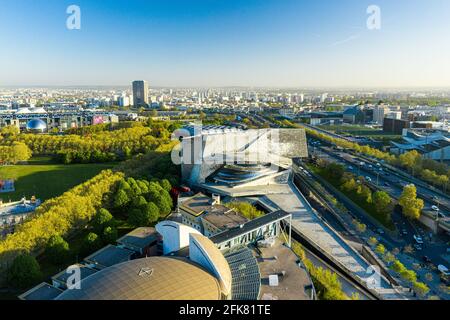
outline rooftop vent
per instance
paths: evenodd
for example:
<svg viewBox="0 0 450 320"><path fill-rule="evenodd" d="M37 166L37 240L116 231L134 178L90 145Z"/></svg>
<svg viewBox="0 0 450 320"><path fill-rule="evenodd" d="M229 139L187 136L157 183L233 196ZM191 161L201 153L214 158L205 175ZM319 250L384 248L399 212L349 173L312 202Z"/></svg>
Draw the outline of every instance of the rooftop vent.
<svg viewBox="0 0 450 320"><path fill-rule="evenodd" d="M212 205L217 205L221 204L221 202L220 195L216 194L212 194Z"/></svg>
<svg viewBox="0 0 450 320"><path fill-rule="evenodd" d="M272 287L276 287L280 284L279 283L278 275L269 275L269 286Z"/></svg>

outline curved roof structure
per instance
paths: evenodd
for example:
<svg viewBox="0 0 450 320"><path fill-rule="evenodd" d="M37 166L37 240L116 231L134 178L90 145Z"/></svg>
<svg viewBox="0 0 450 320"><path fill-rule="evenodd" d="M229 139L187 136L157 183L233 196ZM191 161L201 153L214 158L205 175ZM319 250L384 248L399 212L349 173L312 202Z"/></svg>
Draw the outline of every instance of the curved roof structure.
<svg viewBox="0 0 450 320"><path fill-rule="evenodd" d="M201 265L213 274L219 279L222 291L225 296L230 296L231 292L232 280L231 270L227 261L219 249L215 245L213 242L203 235L195 234L190 234L189 254L191 260Z"/></svg>
<svg viewBox="0 0 450 320"><path fill-rule="evenodd" d="M152 257L128 261L102 270L82 280L80 290L67 290L57 297L56 300L219 300L221 296L220 286L216 279L210 274L199 267L191 263L187 259L163 257Z"/></svg>
<svg viewBox="0 0 450 320"><path fill-rule="evenodd" d="M31 130L44 131L47 129L47 125L43 120L39 119L33 119L29 121L28 120L26 127L27 130Z"/></svg>
<svg viewBox="0 0 450 320"><path fill-rule="evenodd" d="M237 185L242 184L253 181L278 172L278 167L272 166L269 164L236 164L232 165L226 165L216 173L213 177L214 181L222 183L229 185Z"/></svg>

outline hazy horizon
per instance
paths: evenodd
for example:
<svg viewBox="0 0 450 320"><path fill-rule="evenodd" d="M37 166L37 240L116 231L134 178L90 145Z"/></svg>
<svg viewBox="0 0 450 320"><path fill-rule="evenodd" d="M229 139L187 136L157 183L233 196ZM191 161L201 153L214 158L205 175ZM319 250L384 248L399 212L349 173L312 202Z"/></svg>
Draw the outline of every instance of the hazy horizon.
<svg viewBox="0 0 450 320"><path fill-rule="evenodd" d="M309 1L295 0L243 0L225 1L203 0L192 1L170 0L162 1L126 0L96 1L82 0L73 2L54 0L39 2L28 0L17 0L4 3L0 12L0 39L5 46L0 52L0 87L116 87L129 86L132 80L146 79L152 87L167 88L209 88L228 87L267 88L392 90L399 89L450 89L450 62L448 56L450 49L450 2L446 0L376 0ZM81 8L81 30L66 29L67 7L74 4ZM377 5L381 10L380 30L369 30L365 24L369 16L366 11L369 5Z"/></svg>

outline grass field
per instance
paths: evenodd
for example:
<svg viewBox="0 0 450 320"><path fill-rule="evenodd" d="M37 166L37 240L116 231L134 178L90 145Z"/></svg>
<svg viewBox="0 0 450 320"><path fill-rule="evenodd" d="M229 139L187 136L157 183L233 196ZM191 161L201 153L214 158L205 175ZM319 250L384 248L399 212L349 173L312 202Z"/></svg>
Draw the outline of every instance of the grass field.
<svg viewBox="0 0 450 320"><path fill-rule="evenodd" d="M13 200L20 200L24 195L28 198L34 195L44 201L50 198L60 195L69 189L89 179L97 174L102 170L111 168L115 165L114 163L98 164L82 164L66 165L55 163L49 158L33 158L28 164L0 167L0 179L15 179L15 192L0 194L0 196L4 201Z"/></svg>

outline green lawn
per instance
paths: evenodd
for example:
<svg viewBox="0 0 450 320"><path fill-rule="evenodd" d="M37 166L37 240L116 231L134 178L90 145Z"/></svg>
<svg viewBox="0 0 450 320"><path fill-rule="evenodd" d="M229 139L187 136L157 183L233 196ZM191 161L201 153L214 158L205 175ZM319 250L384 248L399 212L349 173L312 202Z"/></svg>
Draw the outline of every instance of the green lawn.
<svg viewBox="0 0 450 320"><path fill-rule="evenodd" d="M24 195L28 198L34 195L42 200L46 200L53 197L60 195L69 189L91 178L103 170L111 168L115 165L114 163L98 164L80 164L66 165L55 163L49 158L36 158L31 160L28 164L0 167L0 179L15 179L15 192L0 194L0 196L4 201L13 200L20 200Z"/></svg>

